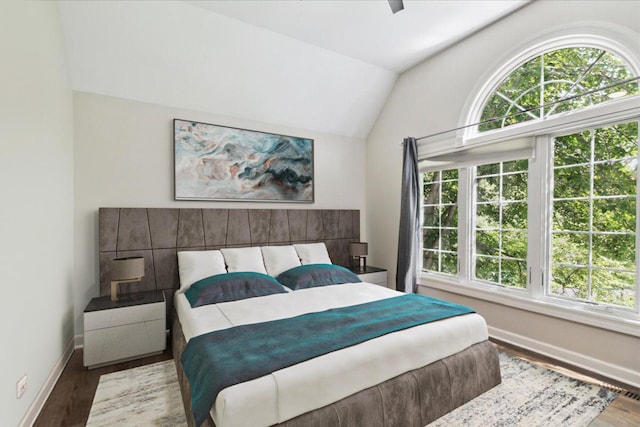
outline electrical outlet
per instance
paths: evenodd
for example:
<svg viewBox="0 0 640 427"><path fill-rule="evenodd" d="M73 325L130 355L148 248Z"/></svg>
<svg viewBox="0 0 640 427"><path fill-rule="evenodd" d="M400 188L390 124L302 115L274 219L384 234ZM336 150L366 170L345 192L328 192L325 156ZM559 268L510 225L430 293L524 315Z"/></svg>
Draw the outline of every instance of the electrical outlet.
<svg viewBox="0 0 640 427"><path fill-rule="evenodd" d="M27 375L25 374L21 379L17 381L16 386L16 397L19 399L26 393L27 389Z"/></svg>

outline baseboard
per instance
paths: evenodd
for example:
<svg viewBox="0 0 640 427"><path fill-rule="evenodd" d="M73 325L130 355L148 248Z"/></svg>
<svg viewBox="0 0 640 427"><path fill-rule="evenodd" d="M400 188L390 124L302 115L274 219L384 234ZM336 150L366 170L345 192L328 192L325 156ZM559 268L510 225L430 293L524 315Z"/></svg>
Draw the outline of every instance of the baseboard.
<svg viewBox="0 0 640 427"><path fill-rule="evenodd" d="M71 338L68 343L54 366L54 367L36 396L19 425L19 427L28 427L33 425L43 407L56 384L73 353L74 349L74 338Z"/></svg>
<svg viewBox="0 0 640 427"><path fill-rule="evenodd" d="M488 328L490 337L544 355L573 366L593 372L640 389L640 373L633 370L575 352L524 336L489 326Z"/></svg>
<svg viewBox="0 0 640 427"><path fill-rule="evenodd" d="M75 341L74 348L77 349L83 348L84 344L84 335L82 334L77 334L79 335L75 335L74 340Z"/></svg>

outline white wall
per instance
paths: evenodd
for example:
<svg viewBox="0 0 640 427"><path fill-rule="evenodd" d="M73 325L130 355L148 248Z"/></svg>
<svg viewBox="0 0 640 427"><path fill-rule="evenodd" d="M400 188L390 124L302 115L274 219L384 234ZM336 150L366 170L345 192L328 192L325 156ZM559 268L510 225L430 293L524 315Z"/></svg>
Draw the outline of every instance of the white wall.
<svg viewBox="0 0 640 427"><path fill-rule="evenodd" d="M368 217L367 228L371 254L370 263L389 269L390 287L395 281L398 227L400 208L400 185L402 148L400 143L405 136L418 137L458 126L464 119L469 103L489 76L504 62L549 34L560 34L574 31L595 32L627 42L631 50L639 50L640 2L557 1L538 1L527 6L494 25L480 32L401 75L367 141L367 203ZM594 369L603 368L600 362L640 373L640 342L637 338L541 316L474 299L460 297L451 293L437 292L438 296L480 307L494 331L503 331L503 336L522 339L521 343L540 344L538 349L559 354L578 356L594 359L577 361ZM611 352L611 343L616 343L618 351Z"/></svg>
<svg viewBox="0 0 640 427"><path fill-rule="evenodd" d="M83 333L82 312L89 300L99 294L97 213L99 207L171 207L194 208L248 208L361 209L361 224L366 223L365 206L365 142L361 139L343 137L210 114L79 92L74 92L75 215L74 236L75 267L73 277L75 304L75 334ZM310 138L314 139L315 165L315 204L278 203L173 201L173 118L179 118L223 125Z"/></svg>
<svg viewBox="0 0 640 427"><path fill-rule="evenodd" d="M2 281L3 307L0 311L3 350L0 370L0 425L11 426L32 422L47 394L44 389L54 384L56 378L48 378L61 369L72 349L74 295L71 287L73 230L73 169L72 98L57 6L55 2L27 2L19 0L0 1L0 111L0 193L2 199L0 213L0 276ZM16 381L24 375L28 374L28 392L20 399L16 400Z"/></svg>

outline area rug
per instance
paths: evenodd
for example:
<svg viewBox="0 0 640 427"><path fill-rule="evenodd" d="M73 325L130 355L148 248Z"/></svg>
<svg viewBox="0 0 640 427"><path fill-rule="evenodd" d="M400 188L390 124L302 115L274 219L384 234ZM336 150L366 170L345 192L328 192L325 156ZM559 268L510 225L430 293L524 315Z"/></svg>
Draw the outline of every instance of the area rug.
<svg viewBox="0 0 640 427"><path fill-rule="evenodd" d="M566 376L559 373L536 365L516 357L499 352L502 380L501 384L428 425L428 427L448 427L455 426L476 427L497 426L543 427L559 426L586 427L617 397L617 393Z"/></svg>
<svg viewBox="0 0 640 427"><path fill-rule="evenodd" d="M541 427L559 426L586 427L612 401L617 397L617 393L576 380L501 352L500 359L503 383L480 396L433 422L427 427L450 427L454 426L475 427L500 426ZM186 422L173 360L167 361L101 376L87 425L91 427L112 426L185 426Z"/></svg>
<svg viewBox="0 0 640 427"><path fill-rule="evenodd" d="M88 427L166 426L179 427L187 425L174 363L173 359L127 370L101 375L87 422Z"/></svg>

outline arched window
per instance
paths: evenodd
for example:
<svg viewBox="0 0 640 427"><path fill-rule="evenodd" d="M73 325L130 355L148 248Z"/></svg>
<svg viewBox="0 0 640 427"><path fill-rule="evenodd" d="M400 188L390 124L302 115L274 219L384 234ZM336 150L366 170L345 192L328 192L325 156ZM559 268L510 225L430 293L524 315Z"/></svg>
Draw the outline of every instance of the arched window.
<svg viewBox="0 0 640 427"><path fill-rule="evenodd" d="M528 121L545 119L553 115L594 105L627 96L638 94L638 81L630 79L637 76L621 57L604 49L588 47L569 47L550 51L537 56L523 64L502 80L485 102L481 112L479 131L486 131Z"/></svg>
<svg viewBox="0 0 640 427"><path fill-rule="evenodd" d="M471 289L477 297L485 291L488 298L509 304L513 297L535 300L534 308L545 302L546 311L579 306L586 315L562 312L590 324L611 325L597 316L604 312L625 318L640 319L639 240L640 219L638 194L638 146L640 111L638 80L640 65L632 62L627 54L612 48L617 44L597 39L597 43L550 42L545 46L536 46L500 68L480 91L468 117L469 124L451 152L423 156L423 243L422 272L430 279Z"/></svg>

